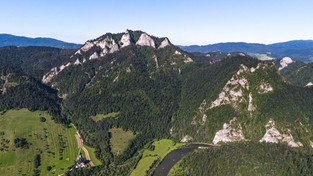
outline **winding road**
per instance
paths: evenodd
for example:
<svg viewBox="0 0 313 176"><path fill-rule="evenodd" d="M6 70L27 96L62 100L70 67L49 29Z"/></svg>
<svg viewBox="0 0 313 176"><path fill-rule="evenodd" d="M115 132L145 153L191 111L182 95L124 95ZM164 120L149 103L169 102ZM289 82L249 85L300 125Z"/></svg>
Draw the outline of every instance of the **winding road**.
<svg viewBox="0 0 313 176"><path fill-rule="evenodd" d="M168 175L169 172L172 167L188 153L196 149L206 148L208 147L212 147L212 145L208 144L191 144L187 145L172 151L166 156L155 170L153 174L153 176L164 176Z"/></svg>

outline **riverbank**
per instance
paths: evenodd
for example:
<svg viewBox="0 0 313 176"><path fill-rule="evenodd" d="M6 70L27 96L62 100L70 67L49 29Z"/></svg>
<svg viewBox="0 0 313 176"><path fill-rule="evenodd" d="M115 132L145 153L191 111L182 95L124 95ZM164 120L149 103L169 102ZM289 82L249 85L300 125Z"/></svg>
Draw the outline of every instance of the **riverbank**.
<svg viewBox="0 0 313 176"><path fill-rule="evenodd" d="M176 149L167 154L166 156L157 167L154 171L153 176L161 176L168 175L169 172L174 165L179 161L188 153L196 149L205 149L208 147L212 147L212 145L208 144L189 144Z"/></svg>
<svg viewBox="0 0 313 176"><path fill-rule="evenodd" d="M184 143L176 143L173 141L169 139L163 139L158 141L154 141L151 146L150 149L145 149L140 152L142 152L142 156L136 167L131 174L131 176L146 175L146 173L151 172L152 168L157 166L166 156L167 154L176 149L186 144Z"/></svg>

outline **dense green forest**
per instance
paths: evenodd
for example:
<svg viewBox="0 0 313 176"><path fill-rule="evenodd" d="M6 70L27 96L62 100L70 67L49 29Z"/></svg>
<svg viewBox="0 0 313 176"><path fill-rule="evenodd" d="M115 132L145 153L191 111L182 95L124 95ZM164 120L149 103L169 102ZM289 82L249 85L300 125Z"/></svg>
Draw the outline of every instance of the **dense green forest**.
<svg viewBox="0 0 313 176"><path fill-rule="evenodd" d="M93 65L94 70L89 70L90 66L77 66L63 72L54 80L58 83L65 82L59 79L68 80L70 75L79 82L72 82L69 92L80 92L71 95L63 101L65 113L82 131L85 141L96 148L97 156L101 159L108 165L113 162L117 164L133 162L131 158L136 155L136 152L149 142L156 138L165 138L169 137L170 123L172 115L177 111L180 92L181 79L176 68L166 66L166 60L159 60L160 64L164 62L165 67L158 71L148 57L153 54L160 54L149 48L126 48L118 53L107 57L100 61L87 63ZM113 156L109 143L110 135L108 131L113 127L121 127L125 130L129 130L134 131L137 135L124 153L118 156ZM94 122L91 118L86 118L98 113L107 114L111 112L119 112L118 117L112 118L107 118L98 122ZM91 71L89 75L95 76L91 79L82 74ZM120 58L114 65L110 65L114 58ZM61 88L68 85L59 84ZM161 52L170 52L165 49ZM118 81L114 80L118 75ZM102 69L98 70L101 64ZM110 70L111 66L114 69Z"/></svg>
<svg viewBox="0 0 313 176"><path fill-rule="evenodd" d="M8 47L4 47L0 48L0 60L10 65L15 68L19 68L21 70L26 74L31 76L36 79L41 81L43 75L49 71L52 68L60 65L66 61L69 60L70 56L74 53L75 49L66 49L47 47L32 46L28 47L19 47L12 46Z"/></svg>
<svg viewBox="0 0 313 176"><path fill-rule="evenodd" d="M283 69L281 73L282 73L287 80L289 82L294 85L298 86L302 86L302 87L306 86L309 82L312 82L313 84L313 65L312 63L304 64L297 64L297 62L293 64L292 63L291 68L285 69Z"/></svg>
<svg viewBox="0 0 313 176"><path fill-rule="evenodd" d="M188 175L204 175L208 176L225 175L312 175L313 173L312 166L313 168L313 154L311 149L296 149L285 146L287 145L270 144L247 142L243 142L239 143L233 143L217 147L213 147L205 150L197 150L188 154L178 163L174 166L169 175L173 176Z"/></svg>
<svg viewBox="0 0 313 176"><path fill-rule="evenodd" d="M20 70L14 68L2 61L0 61L0 72L1 76L0 85L1 90L0 99L0 111L5 111L11 109L27 108L32 111L37 110L45 110L51 113L54 117L56 122L67 124L70 122L66 118L61 116L61 99L57 95L57 91L48 86L43 84L31 77L25 74Z"/></svg>

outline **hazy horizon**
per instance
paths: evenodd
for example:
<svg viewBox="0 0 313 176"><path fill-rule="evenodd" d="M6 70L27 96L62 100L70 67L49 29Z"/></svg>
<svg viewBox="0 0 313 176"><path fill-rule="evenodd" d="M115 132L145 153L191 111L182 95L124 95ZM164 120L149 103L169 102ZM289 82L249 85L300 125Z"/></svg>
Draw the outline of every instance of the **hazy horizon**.
<svg viewBox="0 0 313 176"><path fill-rule="evenodd" d="M219 42L215 43L199 44L192 44L182 45L173 43L170 38L169 39L174 45L183 46L189 46L196 45L201 46L217 44L224 43L240 43L257 44L262 44L269 45L278 43L282 43L292 41L299 41L297 40L304 41L313 41L313 39L301 39L291 40L283 41L279 41L272 43L261 43L251 42L239 41L233 42L235 41ZM101 36L98 36L98 37L89 39L81 43L71 42L73 41L68 41L60 39L47 36L36 36L32 37L20 35L11 34L7 33L0 33L1 34L13 35L14 36L21 37L34 38L32 39L39 38L47 38L54 39L69 43L80 44L84 44L86 41L95 39L99 37ZM109 32L112 33L121 33L119 32ZM155 35L151 34L149 34L153 36ZM157 37L161 37L159 36L154 36ZM143 32L145 32L144 30ZM164 35L163 37L165 37Z"/></svg>
<svg viewBox="0 0 313 176"><path fill-rule="evenodd" d="M310 21L312 16L310 12L313 2L308 1L278 0L276 1L266 0L258 2L252 2L248 0L240 0L233 2L228 2L227 0L213 1L200 0L195 2L190 0L173 0L169 1L161 0L153 2L141 0L127 1L120 0L112 1L84 1L80 0L76 1L64 1L60 0L50 1L31 0L27 1L14 0L2 2L2 7L6 7L0 11L0 20L5 22L0 29L0 33L5 33L19 36L34 37L47 37L73 43L83 43L88 40L96 38L108 32L115 33L120 33L127 29L136 30L141 30L157 37L168 37L175 45L204 45L217 43L230 42L262 43L268 44L293 40L309 40L313 39L313 25Z"/></svg>

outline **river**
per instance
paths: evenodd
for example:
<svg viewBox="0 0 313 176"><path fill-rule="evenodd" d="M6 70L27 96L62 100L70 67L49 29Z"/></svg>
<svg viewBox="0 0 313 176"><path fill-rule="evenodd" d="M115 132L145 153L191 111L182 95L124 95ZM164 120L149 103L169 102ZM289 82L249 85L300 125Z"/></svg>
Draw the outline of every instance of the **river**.
<svg viewBox="0 0 313 176"><path fill-rule="evenodd" d="M153 174L153 176L167 176L170 170L178 161L182 159L183 156L192 151L199 148L200 147L209 147L212 145L204 144L191 144L184 146L171 152L166 156L155 170Z"/></svg>

